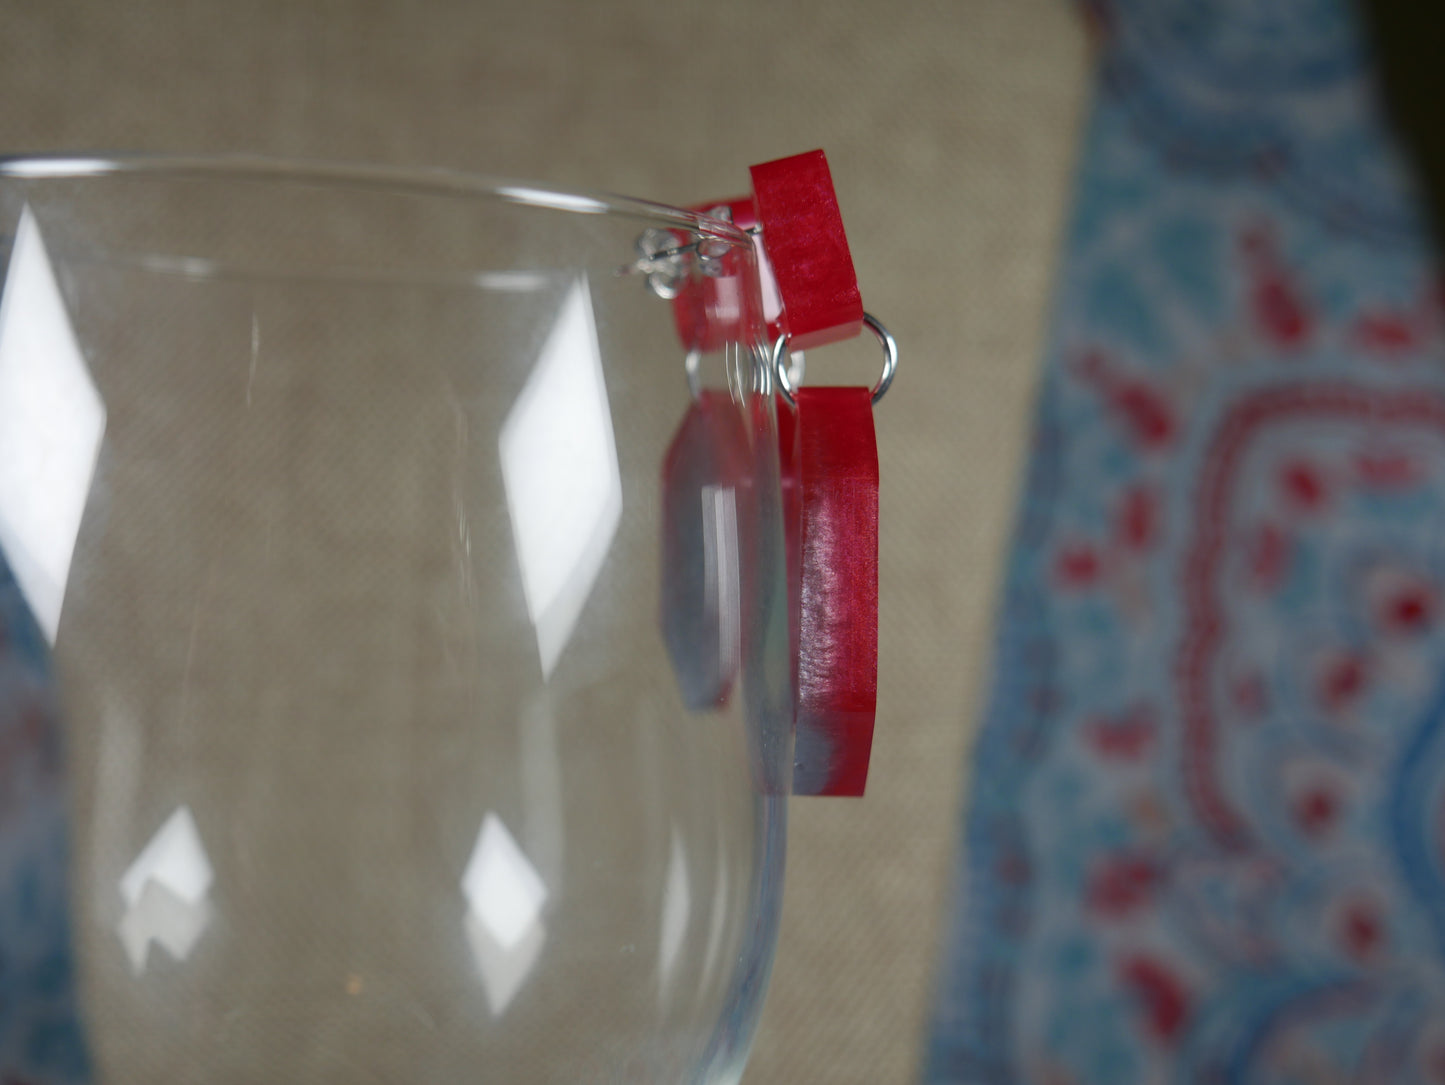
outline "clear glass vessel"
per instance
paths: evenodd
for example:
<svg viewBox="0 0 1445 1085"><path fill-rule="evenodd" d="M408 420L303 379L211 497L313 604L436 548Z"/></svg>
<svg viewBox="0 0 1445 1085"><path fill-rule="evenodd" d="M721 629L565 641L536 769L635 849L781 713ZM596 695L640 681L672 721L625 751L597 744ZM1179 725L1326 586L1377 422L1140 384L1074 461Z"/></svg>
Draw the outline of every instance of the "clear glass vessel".
<svg viewBox="0 0 1445 1085"><path fill-rule="evenodd" d="M5 297L0 305L0 548L53 672L69 814L69 928L91 1079L103 1083L449 1082L728 1083L739 1077L765 991L776 935L784 849L791 696L773 401L752 244L727 224L640 202L462 177L225 160L24 158L0 162ZM712 445L694 445L687 479L664 478L685 420L703 399L728 430L727 471L711 472ZM686 364L678 316L701 291L731 314ZM667 622L668 578L681 578L712 636ZM702 697L684 672L701 664L714 681Z"/></svg>

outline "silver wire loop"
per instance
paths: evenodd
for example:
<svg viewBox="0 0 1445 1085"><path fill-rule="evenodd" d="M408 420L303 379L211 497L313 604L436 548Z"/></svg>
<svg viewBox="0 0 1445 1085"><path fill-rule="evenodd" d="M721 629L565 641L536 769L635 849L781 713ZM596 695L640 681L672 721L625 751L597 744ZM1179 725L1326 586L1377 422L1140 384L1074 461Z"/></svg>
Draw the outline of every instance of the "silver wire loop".
<svg viewBox="0 0 1445 1085"><path fill-rule="evenodd" d="M739 343L728 343L723 348L724 371L728 393L736 401L741 400L750 384L742 371L743 352ZM703 392L701 373L702 352L698 347L688 349L684 359L684 371L691 396L694 401L700 400ZM766 374L766 366L759 366L763 373L764 385L762 389L765 393L771 394L771 387ZM748 354L750 359L757 355Z"/></svg>
<svg viewBox="0 0 1445 1085"><path fill-rule="evenodd" d="M898 362L898 351L896 341L884 325L873 316L865 312L863 319L883 347L884 361L882 373L871 392L871 402L875 407L887 392L895 376ZM788 351L788 335L782 334L773 344L770 365L778 383L781 394L790 405L795 405L795 389L791 383L786 362Z"/></svg>

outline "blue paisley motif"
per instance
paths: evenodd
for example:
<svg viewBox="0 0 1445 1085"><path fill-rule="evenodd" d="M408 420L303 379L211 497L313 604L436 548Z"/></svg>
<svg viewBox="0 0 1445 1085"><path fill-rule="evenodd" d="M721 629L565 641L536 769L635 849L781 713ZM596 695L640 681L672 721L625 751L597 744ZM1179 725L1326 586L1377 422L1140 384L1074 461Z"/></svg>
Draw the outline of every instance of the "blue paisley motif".
<svg viewBox="0 0 1445 1085"><path fill-rule="evenodd" d="M1362 37L1347 6L1327 0L1093 0L1088 9L1102 35L1100 87L1086 136L1035 422L1035 441L1005 583L990 695L981 725L924 1077L930 1083L1296 1082L1326 1075L1426 1085L1445 1059L1445 612L1445 313L1412 185L1380 116Z"/></svg>

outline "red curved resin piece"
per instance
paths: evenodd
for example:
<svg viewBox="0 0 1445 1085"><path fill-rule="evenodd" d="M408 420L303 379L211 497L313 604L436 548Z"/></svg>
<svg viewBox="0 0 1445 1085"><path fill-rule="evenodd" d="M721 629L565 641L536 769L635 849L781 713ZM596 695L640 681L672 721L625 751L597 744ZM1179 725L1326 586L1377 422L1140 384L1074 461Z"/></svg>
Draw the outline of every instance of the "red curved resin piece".
<svg viewBox="0 0 1445 1085"><path fill-rule="evenodd" d="M795 665L796 723L793 792L800 795L862 796L866 784L876 709L878 585L878 466L870 390L862 387L803 387L796 392L796 410L779 403L780 437Z"/></svg>
<svg viewBox="0 0 1445 1085"><path fill-rule="evenodd" d="M769 340L787 333L791 350L800 351L852 338L861 332L864 309L826 156L820 149L749 167L754 194L697 205L693 211L726 216L741 230L762 229L755 241ZM686 349L717 350L749 326L741 320L735 295L739 293L735 277L725 274L689 283L673 304L679 335Z"/></svg>
<svg viewBox="0 0 1445 1085"><path fill-rule="evenodd" d="M782 323L795 352L850 338L861 332L864 310L827 159L820 149L754 166L750 168L756 216L763 229L763 244L783 302Z"/></svg>

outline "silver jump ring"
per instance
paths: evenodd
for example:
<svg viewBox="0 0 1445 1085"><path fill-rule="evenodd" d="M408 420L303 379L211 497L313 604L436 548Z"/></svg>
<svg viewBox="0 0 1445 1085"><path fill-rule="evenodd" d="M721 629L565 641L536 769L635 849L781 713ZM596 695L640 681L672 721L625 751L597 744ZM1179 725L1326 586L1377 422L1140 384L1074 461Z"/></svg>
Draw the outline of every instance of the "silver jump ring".
<svg viewBox="0 0 1445 1085"><path fill-rule="evenodd" d="M890 387L896 373L898 358L898 351L896 341L883 324L870 314L865 313L863 319L883 347L884 353L884 363L881 376L871 391L871 403L876 407ZM782 333L774 343L771 354L771 367L779 384L781 393L790 405L795 405L795 390L788 375L788 367L784 364L787 357L788 336Z"/></svg>

